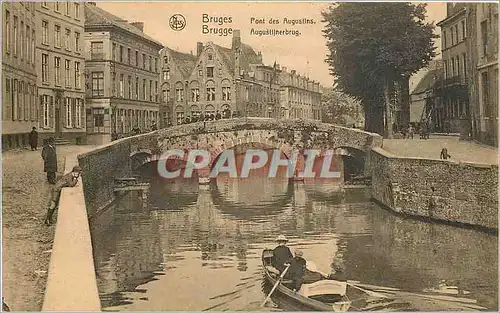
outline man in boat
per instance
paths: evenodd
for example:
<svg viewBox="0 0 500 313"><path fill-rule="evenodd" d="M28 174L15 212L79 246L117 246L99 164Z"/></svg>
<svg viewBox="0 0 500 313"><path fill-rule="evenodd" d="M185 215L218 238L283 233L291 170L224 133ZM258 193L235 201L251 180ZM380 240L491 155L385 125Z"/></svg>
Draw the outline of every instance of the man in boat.
<svg viewBox="0 0 500 313"><path fill-rule="evenodd" d="M295 257L292 258L289 263L289 268L286 276L293 281L293 285L294 291L299 291L303 282L303 278L306 271L306 260L302 257L304 253L300 250L295 250Z"/></svg>
<svg viewBox="0 0 500 313"><path fill-rule="evenodd" d="M288 241L288 239L283 235L279 235L277 239L275 240L278 242L278 246L273 250L273 260L272 264L275 268L281 272L285 269L285 264L293 258L293 255L290 250L286 245Z"/></svg>

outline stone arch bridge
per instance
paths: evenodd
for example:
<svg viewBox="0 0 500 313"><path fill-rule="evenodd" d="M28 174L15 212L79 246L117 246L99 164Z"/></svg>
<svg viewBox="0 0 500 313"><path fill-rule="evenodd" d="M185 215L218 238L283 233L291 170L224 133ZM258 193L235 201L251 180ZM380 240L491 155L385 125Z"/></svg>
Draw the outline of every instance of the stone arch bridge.
<svg viewBox="0 0 500 313"><path fill-rule="evenodd" d="M172 127L155 131L148 136L149 140L139 141L131 148L132 169L136 170L145 164L158 161L167 150L179 149L187 151L198 149L209 151L210 157L209 168L224 150L248 148L266 148L279 149L286 157L290 156L292 150L316 149L323 150L333 150L335 154L346 156L354 159L356 164L361 167L364 173L367 169L368 153L375 147L380 147L382 143L382 137L377 134L370 133L356 129L315 121L295 120L278 120L266 118L240 118L236 119L223 119L215 121L200 122Z"/></svg>

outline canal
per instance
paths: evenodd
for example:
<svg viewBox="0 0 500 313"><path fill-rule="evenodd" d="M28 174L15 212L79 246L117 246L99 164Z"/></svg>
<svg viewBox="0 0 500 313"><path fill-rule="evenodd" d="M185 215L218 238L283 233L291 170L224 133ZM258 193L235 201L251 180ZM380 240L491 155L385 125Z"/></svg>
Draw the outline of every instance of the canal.
<svg viewBox="0 0 500 313"><path fill-rule="evenodd" d="M95 266L102 307L106 311L218 311L257 310L270 288L263 283L261 268L261 249L275 247L274 239L281 233L288 237L292 249L301 248L307 261L313 261L322 272L329 272L332 260L336 257L343 260L348 278L368 284L398 288L405 291L404 296L398 296L377 308L383 310L408 310L431 311L464 309L454 303L424 300L410 294L435 287L441 282L457 287L468 298L477 300L477 305L493 310L498 309L497 236L462 228L404 218L387 211L370 201L368 189L340 189L337 182L289 182L281 176L271 180L261 173L253 173L248 179L236 179L221 175L210 186L199 186L196 178L166 181L151 177L151 195L148 206L143 206L139 199L129 196L117 202L115 206L91 221ZM275 311L294 310L294 305L276 295L266 309ZM367 308L359 304L352 296L353 304L351 310Z"/></svg>

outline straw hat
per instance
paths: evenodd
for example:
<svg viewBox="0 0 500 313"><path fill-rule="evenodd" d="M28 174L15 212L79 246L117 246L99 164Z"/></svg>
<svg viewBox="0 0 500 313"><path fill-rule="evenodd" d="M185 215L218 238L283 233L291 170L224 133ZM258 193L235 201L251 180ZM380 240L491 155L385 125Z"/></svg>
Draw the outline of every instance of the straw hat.
<svg viewBox="0 0 500 313"><path fill-rule="evenodd" d="M283 235L279 235L276 240L276 241L280 242L278 241L283 241L287 242L289 240Z"/></svg>

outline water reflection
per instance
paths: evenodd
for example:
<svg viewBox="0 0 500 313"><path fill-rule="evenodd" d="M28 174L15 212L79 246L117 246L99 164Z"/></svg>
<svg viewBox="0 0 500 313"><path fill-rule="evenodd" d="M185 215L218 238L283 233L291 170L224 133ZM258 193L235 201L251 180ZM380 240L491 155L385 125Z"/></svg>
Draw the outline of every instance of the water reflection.
<svg viewBox="0 0 500 313"><path fill-rule="evenodd" d="M176 310L255 310L267 294L262 290L261 253L263 248L275 246L274 239L279 233L291 238L290 247L304 250L306 259L314 261L320 270L329 271L333 258L343 258L348 278L371 284L395 287L410 291L418 291L435 286L441 279L471 292L470 297L478 300L478 304L493 309L497 309L497 237L470 230L401 218L382 209L369 201L369 192L365 190L326 192L330 187L320 186L316 191L314 185L300 182L276 186L257 177L247 182L222 179L208 189L198 188L197 182L159 185L152 189L152 203L168 203L161 206L152 206L150 212L141 211L132 203L119 205L92 225L92 231L97 274L103 308L110 310L155 311ZM393 308L408 310L436 310L444 308L434 304L403 300L392 303ZM278 310L304 310L276 295L272 298ZM255 193L259 184L268 184L259 193Z"/></svg>

